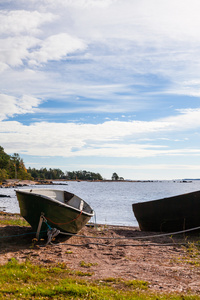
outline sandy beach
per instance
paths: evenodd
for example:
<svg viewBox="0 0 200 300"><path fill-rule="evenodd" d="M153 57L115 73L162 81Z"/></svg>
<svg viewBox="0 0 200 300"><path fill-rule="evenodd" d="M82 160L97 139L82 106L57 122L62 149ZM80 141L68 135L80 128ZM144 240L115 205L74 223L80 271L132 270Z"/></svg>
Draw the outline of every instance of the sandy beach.
<svg viewBox="0 0 200 300"><path fill-rule="evenodd" d="M64 263L69 269L85 271L92 273L88 280L110 278L136 279L148 281L150 290L162 292L188 292L200 294L200 252L194 244L198 242L199 238L199 234L194 235L180 235L157 237L152 238L151 236L159 233L146 232L142 232L136 227L128 227L99 225L90 227L86 226L79 232L78 236L68 237L64 235L58 235L53 242L55 244L44 246L47 240L36 241L32 240L35 236L31 234L31 227L22 226L0 225L0 264L4 264L14 257L20 262L28 260L35 264L46 264ZM15 218L16 215L8 214L2 214L0 219Z"/></svg>

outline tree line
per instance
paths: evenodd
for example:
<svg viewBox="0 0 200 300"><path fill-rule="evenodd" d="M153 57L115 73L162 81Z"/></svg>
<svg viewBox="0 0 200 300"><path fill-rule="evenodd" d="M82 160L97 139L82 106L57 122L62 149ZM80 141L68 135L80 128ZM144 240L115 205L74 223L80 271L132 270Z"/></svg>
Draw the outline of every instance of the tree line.
<svg viewBox="0 0 200 300"><path fill-rule="evenodd" d="M50 169L42 168L40 169L30 168L27 170L31 177L38 180L48 179L53 180L59 179L72 180L103 180L102 176L98 173L96 173L84 170L75 171L69 172L71 171L66 171L65 174L62 170L58 169Z"/></svg>

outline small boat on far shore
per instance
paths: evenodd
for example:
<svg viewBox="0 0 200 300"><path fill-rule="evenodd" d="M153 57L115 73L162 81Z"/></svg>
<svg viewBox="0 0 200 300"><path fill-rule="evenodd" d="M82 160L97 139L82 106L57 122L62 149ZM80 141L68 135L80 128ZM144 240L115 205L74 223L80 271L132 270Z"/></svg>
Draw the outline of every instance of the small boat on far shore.
<svg viewBox="0 0 200 300"><path fill-rule="evenodd" d="M132 208L135 216L139 224L140 229L143 231L168 232L173 232L185 230L200 227L200 191L197 191L166 198L150 201L132 204Z"/></svg>
<svg viewBox="0 0 200 300"><path fill-rule="evenodd" d="M31 189L17 189L16 193L19 204L21 216L31 225L33 230L37 231L41 215L45 218L50 226L55 228L63 232L71 233L75 234L82 229L94 214L93 210L85 201L74 194L62 190L48 189ZM47 226L43 223L41 230L42 231L47 229Z"/></svg>

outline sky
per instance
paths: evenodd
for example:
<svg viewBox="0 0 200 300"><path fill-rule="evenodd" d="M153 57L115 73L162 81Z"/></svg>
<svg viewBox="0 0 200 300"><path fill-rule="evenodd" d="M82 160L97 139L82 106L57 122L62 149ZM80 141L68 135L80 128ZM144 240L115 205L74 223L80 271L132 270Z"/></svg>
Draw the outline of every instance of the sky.
<svg viewBox="0 0 200 300"><path fill-rule="evenodd" d="M99 173L106 179L111 179L114 172L125 179L140 180L164 180L190 178L200 178L200 20L199 16L200 0L44 0L0 0L0 144L8 154L18 153L23 160L27 168L60 168L63 172L83 170Z"/></svg>

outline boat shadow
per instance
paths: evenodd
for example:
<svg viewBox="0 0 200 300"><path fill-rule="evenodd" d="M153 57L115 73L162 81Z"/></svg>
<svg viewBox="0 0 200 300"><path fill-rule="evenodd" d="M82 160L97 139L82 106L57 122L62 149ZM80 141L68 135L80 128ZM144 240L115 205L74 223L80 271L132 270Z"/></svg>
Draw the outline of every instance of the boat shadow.
<svg viewBox="0 0 200 300"><path fill-rule="evenodd" d="M32 228L27 226L15 226L10 225L8 226L0 227L0 254L4 254L8 252L14 252L20 250L33 248L37 245L40 246L45 245L47 241L47 237L43 238L42 238L38 241L36 238L36 233L32 231ZM67 236L59 235L56 238L56 243L67 241L70 237L71 236Z"/></svg>

